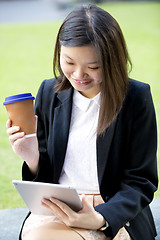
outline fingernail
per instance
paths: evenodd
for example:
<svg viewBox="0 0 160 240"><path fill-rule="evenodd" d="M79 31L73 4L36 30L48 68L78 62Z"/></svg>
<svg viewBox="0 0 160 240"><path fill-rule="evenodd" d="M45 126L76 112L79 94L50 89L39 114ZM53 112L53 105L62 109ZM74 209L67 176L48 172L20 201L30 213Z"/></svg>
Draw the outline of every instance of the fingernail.
<svg viewBox="0 0 160 240"><path fill-rule="evenodd" d="M53 201L56 200L52 197L50 197L49 200Z"/></svg>

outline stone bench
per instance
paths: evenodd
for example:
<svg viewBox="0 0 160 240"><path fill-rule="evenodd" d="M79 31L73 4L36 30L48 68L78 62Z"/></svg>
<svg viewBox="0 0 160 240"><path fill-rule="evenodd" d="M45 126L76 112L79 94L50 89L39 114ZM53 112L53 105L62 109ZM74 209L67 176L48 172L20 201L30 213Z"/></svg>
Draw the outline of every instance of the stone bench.
<svg viewBox="0 0 160 240"><path fill-rule="evenodd" d="M23 221L28 212L28 209L26 208L17 208L15 209L8 209L0 210L0 239L3 240L18 240L19 232ZM158 235L156 238L156 240L160 240L160 198L155 198L151 204L150 203L151 208L154 218L157 230Z"/></svg>

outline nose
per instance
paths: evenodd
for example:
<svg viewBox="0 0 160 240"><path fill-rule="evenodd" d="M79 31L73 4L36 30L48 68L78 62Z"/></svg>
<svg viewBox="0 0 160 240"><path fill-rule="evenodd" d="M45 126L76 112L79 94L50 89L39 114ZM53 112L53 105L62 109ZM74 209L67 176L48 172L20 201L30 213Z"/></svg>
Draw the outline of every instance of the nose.
<svg viewBox="0 0 160 240"><path fill-rule="evenodd" d="M83 68L79 67L75 69L73 73L73 77L79 80L82 80L88 76L88 75L84 70Z"/></svg>

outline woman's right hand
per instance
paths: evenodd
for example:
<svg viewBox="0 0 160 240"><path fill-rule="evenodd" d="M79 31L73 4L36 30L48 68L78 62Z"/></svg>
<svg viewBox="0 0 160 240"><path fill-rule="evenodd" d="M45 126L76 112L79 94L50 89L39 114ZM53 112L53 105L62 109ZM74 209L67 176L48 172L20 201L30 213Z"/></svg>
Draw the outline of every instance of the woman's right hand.
<svg viewBox="0 0 160 240"><path fill-rule="evenodd" d="M30 170L33 174L36 174L38 169L39 158L38 141L36 136L30 137L28 138L24 137L24 132L18 132L20 128L19 126L12 126L12 124L11 120L8 120L6 124L7 129L7 133L9 137L9 140L11 144L13 150L20 158L26 162ZM37 116L35 116L36 126L37 124Z"/></svg>

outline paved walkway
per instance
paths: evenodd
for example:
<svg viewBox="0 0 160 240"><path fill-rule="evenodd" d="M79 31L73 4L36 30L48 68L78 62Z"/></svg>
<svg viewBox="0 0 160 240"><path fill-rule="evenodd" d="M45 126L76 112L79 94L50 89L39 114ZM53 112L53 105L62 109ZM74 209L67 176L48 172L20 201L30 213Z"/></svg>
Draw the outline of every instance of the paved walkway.
<svg viewBox="0 0 160 240"><path fill-rule="evenodd" d="M28 212L28 209L26 208L19 208L15 209L8 209L0 210L0 240L18 240L19 230L20 232L21 225L24 219ZM151 206L157 229L158 235L156 239L156 240L160 240L160 198L155 198L157 199L154 199L150 206Z"/></svg>

